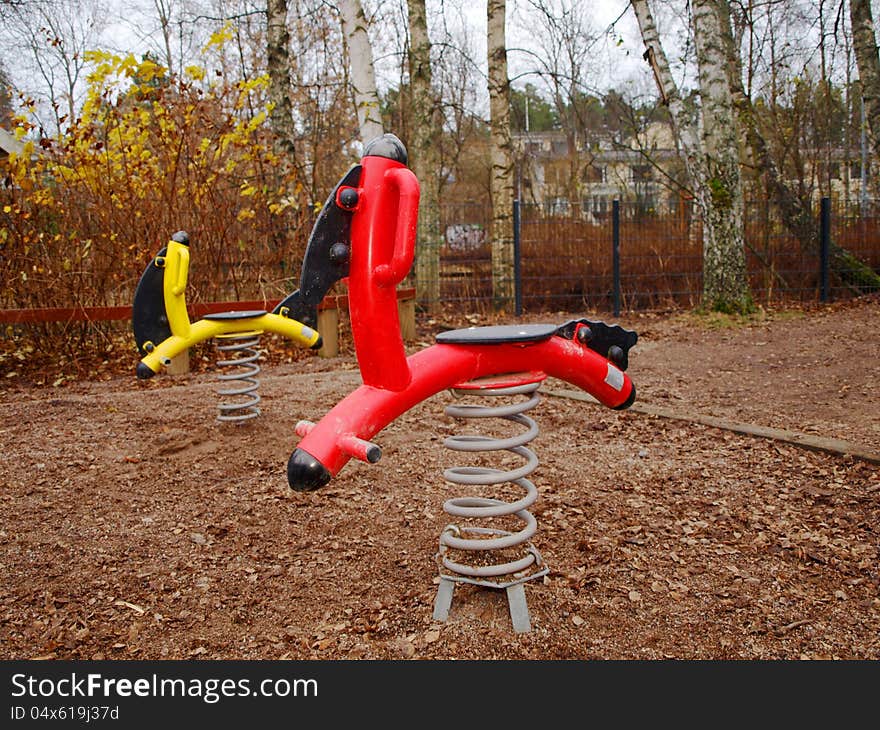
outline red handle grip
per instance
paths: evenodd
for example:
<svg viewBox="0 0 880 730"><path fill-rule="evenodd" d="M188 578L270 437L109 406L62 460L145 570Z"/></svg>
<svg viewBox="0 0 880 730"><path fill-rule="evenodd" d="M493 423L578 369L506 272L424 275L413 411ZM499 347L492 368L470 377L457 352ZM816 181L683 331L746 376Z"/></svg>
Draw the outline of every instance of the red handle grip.
<svg viewBox="0 0 880 730"><path fill-rule="evenodd" d="M384 179L398 192L398 214L393 253L390 262L376 266L374 270L374 280L380 287L395 286L405 278L411 268L414 258L420 189L417 179L410 169L401 167L385 170Z"/></svg>

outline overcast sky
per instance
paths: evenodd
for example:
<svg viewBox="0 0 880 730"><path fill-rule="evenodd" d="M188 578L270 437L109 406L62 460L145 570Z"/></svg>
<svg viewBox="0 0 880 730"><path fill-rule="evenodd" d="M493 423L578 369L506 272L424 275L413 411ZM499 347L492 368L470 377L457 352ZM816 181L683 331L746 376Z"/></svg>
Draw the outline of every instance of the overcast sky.
<svg viewBox="0 0 880 730"><path fill-rule="evenodd" d="M614 87L632 98L656 95L652 78L642 58L642 42L628 0L572 0L586 9L595 40L590 43L591 62L582 78L583 90L598 93ZM162 44L153 0L99 0L108 11L98 19L103 29L97 45L105 48L141 54L148 50L161 50ZM433 19L435 27L431 29L435 40L441 35L437 20L442 10L447 28L465 27L470 40L470 52L482 74L486 74L486 3L469 0L428 0L429 18ZM535 60L520 49L527 48L539 53L542 49L533 32L534 25L526 20L532 7L529 0L507 0L509 61L509 73L516 88L531 82L541 89L541 79L530 73L535 67ZM384 28L380 25L370 33L377 44L377 74L380 87L396 86L400 78L400 57L392 52L402 47L400 40L379 40ZM42 81L33 70L28 70L27 53L7 47L0 48L4 62L14 81L25 90L39 92ZM484 79L474 78L473 111L484 116L488 115L488 96ZM676 16L665 9L685 0L666 0L658 9L658 24ZM389 9L388 0L362 0L366 7ZM397 11L398 21L405 16L405 2L397 0L401 4ZM68 1L85 9L92 3ZM669 43L674 40L676 34L668 34ZM4 29L0 27L0 43Z"/></svg>
<svg viewBox="0 0 880 730"><path fill-rule="evenodd" d="M590 8L594 29L602 36L594 44L596 63L589 82L602 89L640 82L647 78L642 57L641 41L632 11L628 9L628 0L579 0ZM104 35L107 42L137 52L143 52L148 47L131 28L132 6L139 2L151 9L152 0L106 0L110 9L108 16L110 22ZM485 68L486 2L470 2L466 0L446 0L446 8L460 9L472 35L475 55ZM508 45L514 49L528 44L528 31L523 29L523 20L529 9L528 0L508 0ZM537 80L526 75L531 66L526 55L513 49L509 55L509 72L518 87ZM379 85L395 83L399 77L396 67L397 60L388 60L385 70L380 57L378 64ZM428 0L429 11L440 7L440 0ZM379 0L363 0L367 7ZM446 14L454 26L455 20L450 12ZM153 44L159 44L160 38L154 35ZM607 29L609 35L601 35Z"/></svg>

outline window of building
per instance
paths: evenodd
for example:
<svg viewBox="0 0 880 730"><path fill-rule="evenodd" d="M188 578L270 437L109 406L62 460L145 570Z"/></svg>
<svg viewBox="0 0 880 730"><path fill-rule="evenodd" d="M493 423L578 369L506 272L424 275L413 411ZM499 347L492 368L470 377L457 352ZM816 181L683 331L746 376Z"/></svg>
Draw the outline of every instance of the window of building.
<svg viewBox="0 0 880 730"><path fill-rule="evenodd" d="M569 203L568 199L561 197L557 197L546 200L544 206L545 208L545 212L550 215L563 215L569 213Z"/></svg>
<svg viewBox="0 0 880 730"><path fill-rule="evenodd" d="M862 176L862 165L860 159L859 161L855 161L850 164L850 179L856 180L860 180ZM867 163L865 173L866 173L866 177L870 175L871 168L870 164Z"/></svg>
<svg viewBox="0 0 880 730"><path fill-rule="evenodd" d="M632 180L636 182L650 180L652 176L652 169L650 165L632 165L631 170Z"/></svg>

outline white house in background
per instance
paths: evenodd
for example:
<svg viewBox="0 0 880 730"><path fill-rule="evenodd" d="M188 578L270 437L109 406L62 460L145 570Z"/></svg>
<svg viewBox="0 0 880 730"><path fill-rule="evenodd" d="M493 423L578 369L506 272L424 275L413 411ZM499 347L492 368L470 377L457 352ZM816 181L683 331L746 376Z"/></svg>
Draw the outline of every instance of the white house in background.
<svg viewBox="0 0 880 730"><path fill-rule="evenodd" d="M0 189L6 188L11 185L11 180L6 169L5 162L11 153L20 154L24 148L24 144L13 135L6 130L0 127Z"/></svg>
<svg viewBox="0 0 880 730"><path fill-rule="evenodd" d="M25 145L13 135L6 130L0 127L0 159L4 159L12 153L21 153Z"/></svg>
<svg viewBox="0 0 880 730"><path fill-rule="evenodd" d="M682 166L670 126L662 122L653 122L632 139L616 144L609 139L601 139L592 145L577 141L576 160L578 171L576 186L572 185L572 157L569 138L561 131L515 133L513 137L517 163L517 189L522 202L540 205L546 214L578 215L598 223L609 217L614 198L633 206L641 213L678 210L682 196L668 183L659 167L669 170ZM830 189L831 198L849 205L856 205L862 199L861 164L852 151L837 148L829 151L801 149L801 156L823 167L815 169L806 164L807 185L813 190L813 204L818 206L819 200Z"/></svg>
<svg viewBox="0 0 880 730"><path fill-rule="evenodd" d="M613 143L611 139L603 139L590 145L578 140L576 199L571 200L572 153L569 138L562 131L514 133L514 143L518 164L517 183L521 200L541 205L547 213L569 214L576 213L599 221L609 216L613 199L634 203L647 210L672 202L676 197L664 183L663 177L652 162L668 165L678 158L669 125L656 123L647 128L639 137L624 145ZM643 150L650 150L648 158Z"/></svg>

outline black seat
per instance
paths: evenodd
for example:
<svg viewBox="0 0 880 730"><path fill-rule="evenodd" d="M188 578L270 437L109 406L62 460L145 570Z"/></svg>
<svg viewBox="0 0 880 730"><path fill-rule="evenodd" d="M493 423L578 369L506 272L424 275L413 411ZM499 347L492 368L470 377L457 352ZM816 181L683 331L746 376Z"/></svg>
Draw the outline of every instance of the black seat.
<svg viewBox="0 0 880 730"><path fill-rule="evenodd" d="M548 339L556 333L558 326L551 324L524 324L522 325L506 325L475 327L445 331L436 335L436 343L443 344L483 345L522 343L527 342L540 342Z"/></svg>
<svg viewBox="0 0 880 730"><path fill-rule="evenodd" d="M268 313L264 310L246 310L244 311L232 311L213 313L204 315L203 319L212 320L218 320L222 321L227 320L234 320L260 317Z"/></svg>

